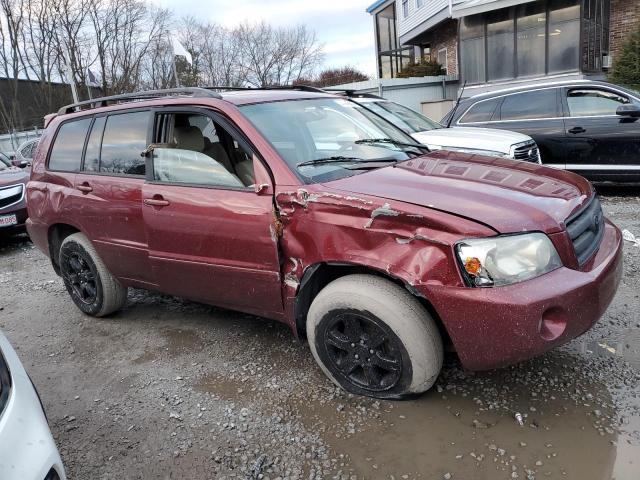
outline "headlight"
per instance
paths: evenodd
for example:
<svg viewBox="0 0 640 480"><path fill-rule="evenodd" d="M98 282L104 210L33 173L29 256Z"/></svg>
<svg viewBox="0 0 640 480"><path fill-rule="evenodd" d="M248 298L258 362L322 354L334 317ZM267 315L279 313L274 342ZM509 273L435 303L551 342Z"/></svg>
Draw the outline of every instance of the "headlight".
<svg viewBox="0 0 640 480"><path fill-rule="evenodd" d="M442 148L446 150L477 155L490 156L504 158L511 158L510 154L508 153L496 151L476 149L470 148L461 148L455 147L443 146Z"/></svg>
<svg viewBox="0 0 640 480"><path fill-rule="evenodd" d="M8 367L2 355L2 352L0 352L0 417L2 413L8 400L9 395L11 387L11 377L9 372Z"/></svg>
<svg viewBox="0 0 640 480"><path fill-rule="evenodd" d="M456 251L462 267L463 274L469 285L480 287L488 287L509 285L537 277L560 267L562 263L555 248L547 235L540 233L523 234L464 240L456 244Z"/></svg>

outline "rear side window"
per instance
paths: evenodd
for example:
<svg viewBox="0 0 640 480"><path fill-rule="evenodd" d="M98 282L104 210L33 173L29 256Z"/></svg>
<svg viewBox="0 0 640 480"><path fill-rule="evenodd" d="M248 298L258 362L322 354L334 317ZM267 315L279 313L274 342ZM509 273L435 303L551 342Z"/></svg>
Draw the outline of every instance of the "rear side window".
<svg viewBox="0 0 640 480"><path fill-rule="evenodd" d="M499 99L491 99L489 100L481 101L472 106L463 116L458 123L488 122L492 120L494 113L499 102Z"/></svg>
<svg viewBox="0 0 640 480"><path fill-rule="evenodd" d="M135 112L107 116L102 142L99 171L105 173L135 175L145 175L145 160L141 153L147 147L147 139L149 112Z"/></svg>
<svg viewBox="0 0 640 480"><path fill-rule="evenodd" d="M558 110L556 89L548 89L521 93L505 96L501 108L501 120L521 120L543 118L553 118L558 116L557 111Z"/></svg>
<svg viewBox="0 0 640 480"><path fill-rule="evenodd" d="M48 167L52 170L75 172L80 170L83 149L87 133L91 122L91 118L85 118L83 119L66 122L62 124L57 134L50 154Z"/></svg>

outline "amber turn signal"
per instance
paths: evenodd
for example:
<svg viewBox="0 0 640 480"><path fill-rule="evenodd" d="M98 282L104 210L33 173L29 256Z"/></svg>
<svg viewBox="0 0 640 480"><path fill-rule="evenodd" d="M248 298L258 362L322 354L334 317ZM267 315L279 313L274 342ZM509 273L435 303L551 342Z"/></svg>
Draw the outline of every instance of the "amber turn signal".
<svg viewBox="0 0 640 480"><path fill-rule="evenodd" d="M477 276L480 274L482 267L480 260L476 257L467 257L464 264L465 271L469 274L473 276Z"/></svg>

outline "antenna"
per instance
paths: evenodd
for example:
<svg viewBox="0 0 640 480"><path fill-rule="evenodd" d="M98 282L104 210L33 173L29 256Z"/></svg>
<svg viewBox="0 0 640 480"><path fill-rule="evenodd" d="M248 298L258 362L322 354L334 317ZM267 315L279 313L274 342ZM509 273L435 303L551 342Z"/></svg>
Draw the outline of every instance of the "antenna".
<svg viewBox="0 0 640 480"><path fill-rule="evenodd" d="M447 123L447 128L450 128L452 122L456 112L458 108L463 94L467 83L466 79L459 94L455 105L451 112L450 116Z"/></svg>

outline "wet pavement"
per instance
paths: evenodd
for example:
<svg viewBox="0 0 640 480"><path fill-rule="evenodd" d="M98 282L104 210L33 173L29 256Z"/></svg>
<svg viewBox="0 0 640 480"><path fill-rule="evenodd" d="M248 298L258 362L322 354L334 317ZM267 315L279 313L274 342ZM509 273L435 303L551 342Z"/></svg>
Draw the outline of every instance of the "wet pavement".
<svg viewBox="0 0 640 480"><path fill-rule="evenodd" d="M317 368L306 345L296 341L284 326L258 318L138 290L130 292L128 305L120 314L101 320L85 317L74 307L45 257L23 239L0 242L0 327L17 349L40 392L71 479L172 478L222 478L497 479L640 480L640 247L625 245L625 273L618 293L604 318L584 336L541 357L505 369L479 373L464 372L453 354L447 354L444 370L433 390L413 400L394 402L351 396L335 388ZM616 224L640 236L640 198L633 192L606 191L602 202L606 213Z"/></svg>

